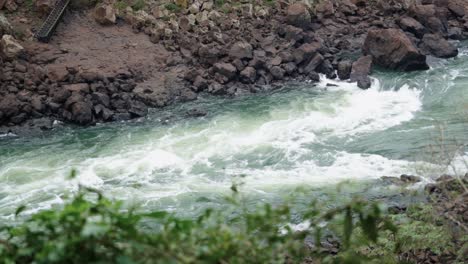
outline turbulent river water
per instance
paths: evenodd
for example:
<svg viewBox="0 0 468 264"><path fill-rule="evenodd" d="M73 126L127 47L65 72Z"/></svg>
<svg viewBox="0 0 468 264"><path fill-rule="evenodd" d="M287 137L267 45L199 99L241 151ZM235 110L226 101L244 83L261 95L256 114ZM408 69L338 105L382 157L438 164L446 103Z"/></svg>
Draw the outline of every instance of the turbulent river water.
<svg viewBox="0 0 468 264"><path fill-rule="evenodd" d="M80 184L101 190L108 196L151 209L163 209L192 215L207 207L223 207L223 196L228 195L232 182L243 182L241 190L252 198L253 203L260 201L272 201L287 194L299 187L311 190L317 197L332 190L340 181L351 180L354 186L351 192L377 197L381 191L370 188L378 185L377 179L385 175L397 176L403 173L424 175L425 182L442 173L467 170L464 160L468 157L468 130L468 49L464 48L458 58L447 60L430 59L431 69L425 72L399 73L380 71L374 72L372 89L361 90L354 84L323 79L318 85L305 83L288 85L273 91L230 99L203 97L192 103L177 105L153 112L144 120L122 123L104 124L86 128L64 127L40 136L19 138L8 136L0 137L0 219L10 219L18 206L27 205L29 213L61 204L71 194L76 192ZM204 109L209 115L201 118L188 118L181 114L194 107ZM73 167L78 171L77 177L71 180L67 177Z"/></svg>

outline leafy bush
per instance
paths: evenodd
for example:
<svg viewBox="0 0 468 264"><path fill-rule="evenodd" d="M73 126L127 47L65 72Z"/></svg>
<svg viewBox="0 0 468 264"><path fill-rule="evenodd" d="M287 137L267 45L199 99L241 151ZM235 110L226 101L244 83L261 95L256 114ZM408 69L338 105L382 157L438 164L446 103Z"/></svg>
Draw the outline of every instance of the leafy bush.
<svg viewBox="0 0 468 264"><path fill-rule="evenodd" d="M354 249L375 243L381 230L388 230L395 234L396 229L382 214L378 206L361 201L354 201L344 206L330 210L322 211L313 202L302 218L309 224L303 231L294 230L291 224L297 216L287 204L275 207L268 204L263 205L252 211L244 208L237 194L237 189L233 188L235 194L230 200L233 205L232 209L220 211L207 210L204 214L195 219L185 219L163 212L142 213L132 209L124 209L121 202L112 202L98 193L96 199L90 199L90 193L81 193L59 210L46 210L33 215L23 223L14 227L9 226L0 228L0 263L184 263L272 263L299 262L305 258L321 259L323 263L349 263L367 258ZM332 232L332 226L338 227L335 233L340 239L341 246L338 255L331 255L322 249L320 243L323 239L323 234ZM352 238L356 229L365 238L363 244L357 245ZM304 241L307 237L316 239L311 247L307 248Z"/></svg>

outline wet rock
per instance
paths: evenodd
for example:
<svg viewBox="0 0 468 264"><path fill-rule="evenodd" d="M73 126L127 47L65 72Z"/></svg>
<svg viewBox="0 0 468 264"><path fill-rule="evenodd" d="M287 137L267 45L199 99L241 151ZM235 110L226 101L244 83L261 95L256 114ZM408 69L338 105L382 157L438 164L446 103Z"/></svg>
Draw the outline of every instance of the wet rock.
<svg viewBox="0 0 468 264"><path fill-rule="evenodd" d="M96 7L94 11L94 18L99 24L104 25L112 25L116 23L116 12L115 8L111 5L104 4Z"/></svg>
<svg viewBox="0 0 468 264"><path fill-rule="evenodd" d="M372 65L373 61L372 56L368 55L369 56L364 56L360 58L352 64L352 69L350 75L350 81L353 82L357 82L358 86L362 89L366 89L370 88L371 84L371 81L369 75L371 73Z"/></svg>
<svg viewBox="0 0 468 264"><path fill-rule="evenodd" d="M80 101L73 103L71 106L70 111L72 115L71 121L81 125L88 125L93 123L93 119L92 106L89 102L81 101Z"/></svg>
<svg viewBox="0 0 468 264"><path fill-rule="evenodd" d="M404 33L404 32L398 29L379 29L377 30L370 30L367 35L363 48L363 53L366 55L371 55L374 63L386 68L406 71L421 70L425 70L429 68L426 62L426 56L420 53L416 48L408 37Z"/></svg>
<svg viewBox="0 0 468 264"><path fill-rule="evenodd" d="M404 174L400 176L401 181L405 183L413 183L420 182L421 180L421 178L419 176L409 175Z"/></svg>
<svg viewBox="0 0 468 264"><path fill-rule="evenodd" d="M250 59L253 57L253 50L252 45L246 42L241 41L233 44L230 49L229 54L232 58L243 59L245 58Z"/></svg>
<svg viewBox="0 0 468 264"><path fill-rule="evenodd" d="M428 53L440 58L447 58L456 57L458 54L458 49L452 44L439 35L433 34L425 34L423 38L421 43L420 48Z"/></svg>
<svg viewBox="0 0 468 264"><path fill-rule="evenodd" d="M342 80L345 80L350 78L351 71L352 67L352 65L351 61L345 60L346 61L341 61L338 63L337 70L338 77Z"/></svg>
<svg viewBox="0 0 468 264"><path fill-rule="evenodd" d="M274 78L274 79L278 80L282 80L283 79L285 74L285 70L278 66L273 66L270 70L270 72Z"/></svg>
<svg viewBox="0 0 468 264"><path fill-rule="evenodd" d="M310 61L304 69L304 73L308 74L315 71L320 65L323 61L324 60L323 56L319 53L317 53Z"/></svg>
<svg viewBox="0 0 468 264"><path fill-rule="evenodd" d="M197 108L195 108L188 110L186 113L186 115L189 117L202 117L207 115L207 112L201 109Z"/></svg>
<svg viewBox="0 0 468 264"><path fill-rule="evenodd" d="M2 39L0 41L0 50L1 56L7 59L13 59L20 55L24 50L24 49L14 37L10 35L3 35Z"/></svg>
<svg viewBox="0 0 468 264"><path fill-rule="evenodd" d="M195 78L193 84L196 89L196 91L202 91L208 88L209 83L206 79L199 75Z"/></svg>
<svg viewBox="0 0 468 264"><path fill-rule="evenodd" d="M240 73L240 80L244 83L254 83L256 79L256 75L257 76L255 68L248 66L250 67L247 67L243 70Z"/></svg>
<svg viewBox="0 0 468 264"><path fill-rule="evenodd" d="M418 37L422 37L426 32L426 28L423 25L413 18L409 17L403 17L398 20L398 23L401 29L405 30L404 31L412 33Z"/></svg>
<svg viewBox="0 0 468 264"><path fill-rule="evenodd" d="M299 3L290 4L287 10L287 20L288 24L305 29L309 28L311 24L311 16L307 6L305 4L297 2Z"/></svg>
<svg viewBox="0 0 468 264"><path fill-rule="evenodd" d="M148 111L148 110L147 106L143 103L139 101L132 101L130 105L130 109L128 111L132 116L133 117L143 117L147 115Z"/></svg>

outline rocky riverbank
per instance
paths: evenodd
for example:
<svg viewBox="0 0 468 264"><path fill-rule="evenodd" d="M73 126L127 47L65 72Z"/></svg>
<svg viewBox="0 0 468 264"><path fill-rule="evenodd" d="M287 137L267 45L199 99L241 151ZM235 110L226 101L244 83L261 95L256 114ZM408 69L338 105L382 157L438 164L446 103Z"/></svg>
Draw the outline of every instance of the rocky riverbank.
<svg viewBox="0 0 468 264"><path fill-rule="evenodd" d="M86 3L67 13L56 34L48 44L37 43L32 37L34 29L40 26L38 16L47 14L54 1L38 1L28 7L21 1L0 1L0 7L7 10L6 15L0 14L1 53L0 92L0 133L18 133L33 129L51 129L54 119L81 125L90 125L100 122L125 120L146 115L148 108L165 106L174 102L195 100L198 93L206 92L217 95L232 96L270 89L272 84L296 80L317 81L320 74L357 83L363 90L371 86L370 76L373 65L400 71L426 70L426 55L447 58L457 56L456 40L468 39L468 2L461 0L394 0L390 1L328 0L315 3L290 1L157 1L117 2L107 1L96 6Z"/></svg>

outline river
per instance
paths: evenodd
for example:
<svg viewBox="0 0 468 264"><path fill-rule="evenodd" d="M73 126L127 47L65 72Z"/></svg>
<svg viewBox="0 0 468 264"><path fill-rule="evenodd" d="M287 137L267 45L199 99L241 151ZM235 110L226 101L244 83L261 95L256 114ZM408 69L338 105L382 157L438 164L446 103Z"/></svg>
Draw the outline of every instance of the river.
<svg viewBox="0 0 468 264"><path fill-rule="evenodd" d="M208 207L223 207L223 200L233 183L243 183L240 190L254 202L263 201L274 201L291 193L299 187L309 190L318 197L324 193L334 193L337 182L351 181L350 193L377 197L381 191L374 188L381 176L397 176L404 173L424 176L424 183L443 173L467 171L468 146L468 48L464 48L457 58L446 60L430 59L431 70L421 72L399 73L378 70L374 72L372 88L363 91L354 84L323 79L319 84L293 83L272 91L230 99L204 95L196 102L174 105L162 110L155 110L145 119L121 123L101 124L86 128L65 126L39 136L21 138L4 135L0 137L0 219L12 220L16 207L27 204L26 214L59 205L78 189L79 184L99 189L107 196L149 209L162 209L188 215L195 214ZM194 107L202 109L208 113L205 117L191 118L181 114ZM78 173L75 179L67 178L73 167Z"/></svg>

